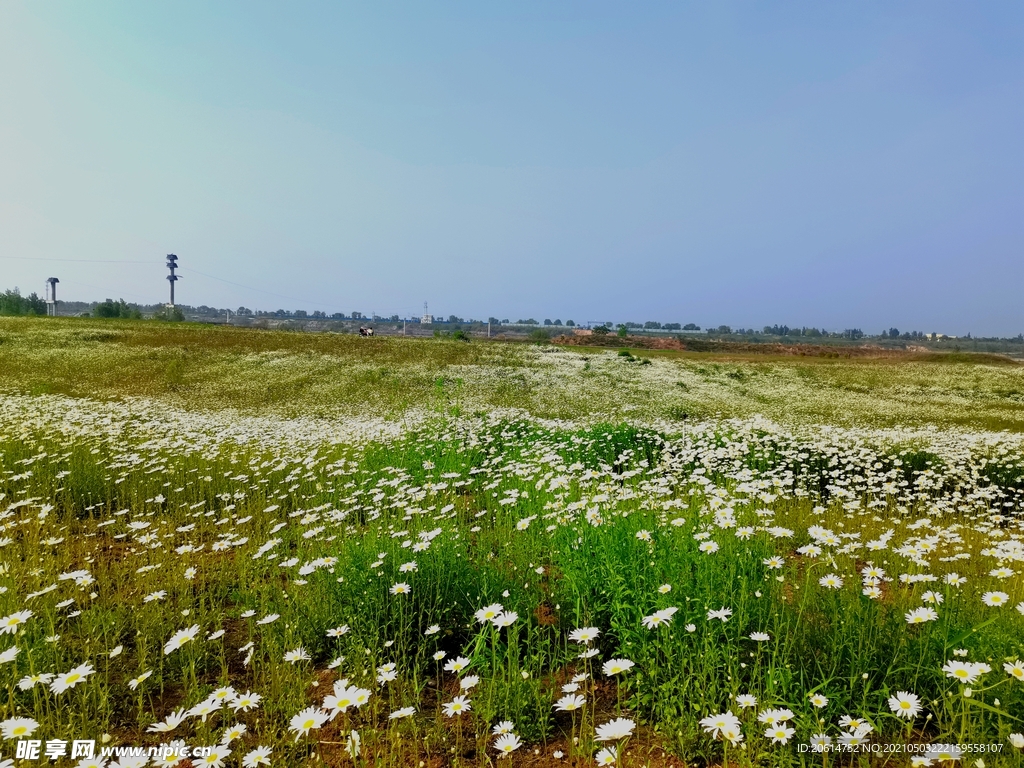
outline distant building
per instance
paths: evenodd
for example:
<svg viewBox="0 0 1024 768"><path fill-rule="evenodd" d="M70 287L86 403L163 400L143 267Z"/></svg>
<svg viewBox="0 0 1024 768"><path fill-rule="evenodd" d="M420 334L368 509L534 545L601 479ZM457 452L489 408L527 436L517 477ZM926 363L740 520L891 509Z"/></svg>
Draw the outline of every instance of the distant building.
<svg viewBox="0 0 1024 768"><path fill-rule="evenodd" d="M420 324L433 324L433 316L430 314L424 314L420 319Z"/></svg>

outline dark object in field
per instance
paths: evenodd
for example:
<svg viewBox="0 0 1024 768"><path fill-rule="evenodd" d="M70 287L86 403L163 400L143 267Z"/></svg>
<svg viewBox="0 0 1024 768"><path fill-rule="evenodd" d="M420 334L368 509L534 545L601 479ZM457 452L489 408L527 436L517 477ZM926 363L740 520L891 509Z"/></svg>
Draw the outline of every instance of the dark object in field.
<svg viewBox="0 0 1024 768"><path fill-rule="evenodd" d="M359 332L360 336L368 337L374 335L374 329L369 327L360 327Z"/></svg>

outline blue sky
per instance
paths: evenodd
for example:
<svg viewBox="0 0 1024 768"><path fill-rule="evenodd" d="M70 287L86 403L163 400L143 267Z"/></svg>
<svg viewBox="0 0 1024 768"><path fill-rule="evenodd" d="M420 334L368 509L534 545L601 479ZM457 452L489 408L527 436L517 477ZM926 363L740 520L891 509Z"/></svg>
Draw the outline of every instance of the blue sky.
<svg viewBox="0 0 1024 768"><path fill-rule="evenodd" d="M177 297L184 303L408 315L420 312L423 300L442 315L672 321L759 327L768 323L1006 335L1024 332L1024 7L1020 2L552 3L28 3L6 0L0 7L0 253L0 286L39 291L49 275L60 277L62 297L156 302L167 296L163 254L177 252L183 269ZM46 262L41 259L142 261L138 264Z"/></svg>

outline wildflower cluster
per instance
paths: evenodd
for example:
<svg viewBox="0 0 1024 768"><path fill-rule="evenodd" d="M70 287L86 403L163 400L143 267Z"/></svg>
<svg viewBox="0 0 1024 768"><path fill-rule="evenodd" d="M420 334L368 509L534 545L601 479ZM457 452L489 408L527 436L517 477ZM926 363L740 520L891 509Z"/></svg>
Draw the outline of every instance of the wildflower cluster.
<svg viewBox="0 0 1024 768"><path fill-rule="evenodd" d="M53 397L1 396L0 401L0 671L9 692L0 725L5 740L111 733L127 743L162 743L171 738L217 746L202 765L298 765L314 754L327 762L405 765L436 757L466 765L536 749L610 765L631 764L631 740L678 734L668 747L686 756L738 749L784 762L794 743L859 745L876 740L1003 743L1017 749L1014 715L1024 710L1023 440L1005 433L780 426L762 419L699 422L682 431L662 425L613 427L490 415L400 424L358 418L311 429L308 421L162 410L146 402L108 403Z"/></svg>

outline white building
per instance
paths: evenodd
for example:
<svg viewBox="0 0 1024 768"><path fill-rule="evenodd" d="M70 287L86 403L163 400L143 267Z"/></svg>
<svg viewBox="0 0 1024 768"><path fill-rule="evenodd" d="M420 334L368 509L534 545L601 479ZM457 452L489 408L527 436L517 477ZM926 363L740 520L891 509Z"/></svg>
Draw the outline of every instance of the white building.
<svg viewBox="0 0 1024 768"><path fill-rule="evenodd" d="M430 314L423 314L420 320L420 324L433 324L433 316Z"/></svg>

